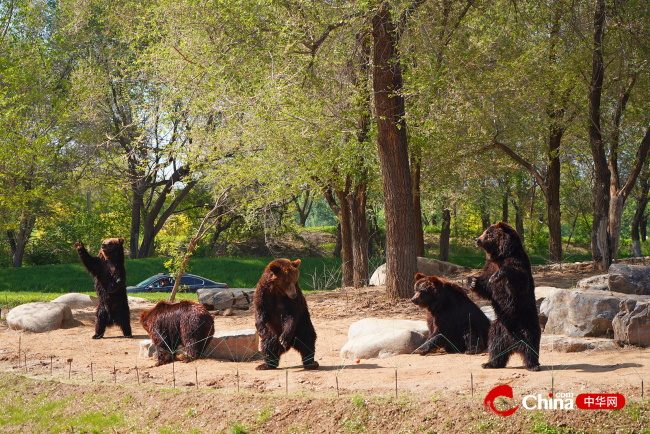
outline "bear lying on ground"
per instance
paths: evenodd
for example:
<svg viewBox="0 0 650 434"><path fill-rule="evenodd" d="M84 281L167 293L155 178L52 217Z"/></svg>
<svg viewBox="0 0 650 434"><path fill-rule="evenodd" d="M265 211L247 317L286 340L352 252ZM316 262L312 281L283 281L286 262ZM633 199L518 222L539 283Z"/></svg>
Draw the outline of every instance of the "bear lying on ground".
<svg viewBox="0 0 650 434"><path fill-rule="evenodd" d="M415 352L424 355L437 348L443 348L449 353L459 353L473 354L483 352L487 346L490 321L477 305L469 299L464 289L458 285L435 276L429 277L421 273L416 273L415 294L410 300L420 307L427 310L427 321L429 332L428 341Z"/></svg>
<svg viewBox="0 0 650 434"><path fill-rule="evenodd" d="M497 318L491 326L489 336L490 361L482 366L486 368L504 368L513 351L520 354L527 369L531 371L540 371L539 353L541 334L535 299L535 288L531 268L531 263L518 234L509 224L502 222L491 226L476 240L476 245L484 249L488 259L479 277L469 277L467 283L472 292L478 296L491 302Z"/></svg>
<svg viewBox="0 0 650 434"><path fill-rule="evenodd" d="M256 327L261 340L261 351L265 361L255 368L259 370L274 369L278 366L280 355L293 347L301 354L304 369L317 369L320 365L314 360L315 350L316 333L312 324L305 299L298 284L300 259L292 262L286 259L277 259L268 264L257 285L254 296L254 303Z"/></svg>
<svg viewBox="0 0 650 434"><path fill-rule="evenodd" d="M92 339L99 339L103 337L106 327L114 324L120 326L125 337L132 338L132 333L130 323L130 313L126 289L126 273L124 263L124 238L110 238L103 241L97 257L91 256L80 241L74 244L80 259L86 269L95 279L95 288L98 298L98 303L95 315L95 334Z"/></svg>
<svg viewBox="0 0 650 434"><path fill-rule="evenodd" d="M159 301L153 309L141 313L140 322L151 338L156 348L158 360L155 366L159 366L171 362L179 345L183 345L190 361L201 357L208 346L214 333L214 320L208 311L198 303L185 300L176 303L165 301Z"/></svg>

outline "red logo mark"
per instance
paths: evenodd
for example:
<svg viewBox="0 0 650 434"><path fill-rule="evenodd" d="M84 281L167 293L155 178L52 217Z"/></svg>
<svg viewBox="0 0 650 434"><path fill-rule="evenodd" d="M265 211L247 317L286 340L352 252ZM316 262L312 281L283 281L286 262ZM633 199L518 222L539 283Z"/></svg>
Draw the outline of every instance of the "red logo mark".
<svg viewBox="0 0 650 434"><path fill-rule="evenodd" d="M498 397L503 396L509 398L513 398L513 392L512 388L508 385L503 385L495 387L491 390L485 398L484 405L487 412L490 409L495 413L504 417L512 415L518 408L519 406L513 408L505 411L501 411L497 409L494 405L494 400Z"/></svg>
<svg viewBox="0 0 650 434"><path fill-rule="evenodd" d="M579 394L576 399L576 406L581 409L594 409L599 410L606 409L610 410L623 408L625 405L625 397L621 394Z"/></svg>

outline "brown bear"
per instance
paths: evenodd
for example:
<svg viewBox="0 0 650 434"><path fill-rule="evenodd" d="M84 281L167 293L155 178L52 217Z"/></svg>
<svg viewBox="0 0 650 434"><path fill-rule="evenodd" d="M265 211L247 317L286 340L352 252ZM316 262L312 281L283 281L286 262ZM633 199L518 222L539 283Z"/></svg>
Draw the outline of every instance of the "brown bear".
<svg viewBox="0 0 650 434"><path fill-rule="evenodd" d="M316 369L320 366L314 359L316 334L310 318L306 301L298 284L300 260L276 259L266 267L257 285L254 296L254 303L256 328L261 340L261 350L264 362L256 367L257 370L276 369L279 363L280 355L293 347L301 354L304 369Z"/></svg>
<svg viewBox="0 0 650 434"><path fill-rule="evenodd" d="M482 248L486 251L487 261L479 277L469 277L467 283L472 292L478 296L491 302L497 318L491 325L488 342L490 357L490 361L482 366L485 368L501 368L505 367L513 351L520 354L527 369L533 371L540 371L539 353L541 334L535 299L535 287L532 274L530 260L524 249L521 239L516 231L509 224L502 222L491 226L475 241L477 246Z"/></svg>
<svg viewBox="0 0 650 434"><path fill-rule="evenodd" d="M183 345L190 361L201 357L208 346L214 333L214 319L200 303L184 300L177 303L162 301L158 302L154 308L141 313L140 322L151 338L156 348L158 360L155 366L159 366L171 362L179 345Z"/></svg>
<svg viewBox="0 0 650 434"><path fill-rule="evenodd" d="M460 353L473 354L483 352L487 346L490 321L477 305L469 299L464 289L458 285L435 276L427 276L421 273L416 273L415 294L410 300L423 309L427 309L427 321L429 332L428 341L415 352L424 355L437 348L443 348L449 353Z"/></svg>
<svg viewBox="0 0 650 434"><path fill-rule="evenodd" d="M90 275L95 279L95 290L98 297L98 303L95 315L95 334L92 339L99 339L103 337L106 327L114 324L120 326L125 338L132 338L132 333L130 323L130 313L126 289L126 275L124 257L124 238L110 238L103 241L97 257L91 256L80 241L74 244L81 261Z"/></svg>

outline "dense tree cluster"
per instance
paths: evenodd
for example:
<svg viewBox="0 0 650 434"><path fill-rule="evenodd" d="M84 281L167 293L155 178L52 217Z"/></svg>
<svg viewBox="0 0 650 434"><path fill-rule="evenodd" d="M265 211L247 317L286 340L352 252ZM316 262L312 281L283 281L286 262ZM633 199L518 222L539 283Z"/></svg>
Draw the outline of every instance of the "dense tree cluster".
<svg viewBox="0 0 650 434"><path fill-rule="evenodd" d="M3 237L14 267L22 265L27 245L33 245L30 255L68 249L83 234L87 242L118 233L126 235L130 258L150 257L161 233L190 236L223 189L230 189L226 206L238 210L220 218L204 242L213 250L221 234L243 227L271 231L298 216L297 224L304 226L311 212L329 212L336 217L344 285L360 286L368 281L369 245L385 246L388 292L392 297L407 297L412 290L417 255L425 255L424 228L439 228L439 259L448 259L450 238L463 226L468 234L479 232L495 221L510 220L525 240L547 237L547 260L558 263L570 242L583 236L590 246L596 268L606 269L620 255L622 234L631 239L632 254L642 255L648 222L650 122L650 3L601 0L568 2L481 0L308 1L158 0L154 2L82 0L7 0L0 4L0 210ZM372 239L382 226L386 245Z"/></svg>

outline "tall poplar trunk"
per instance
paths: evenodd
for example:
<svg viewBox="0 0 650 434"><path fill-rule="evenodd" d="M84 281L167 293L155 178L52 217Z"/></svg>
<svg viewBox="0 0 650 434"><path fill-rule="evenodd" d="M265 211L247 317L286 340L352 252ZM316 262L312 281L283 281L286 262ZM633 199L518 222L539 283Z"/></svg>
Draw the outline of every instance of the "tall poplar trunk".
<svg viewBox="0 0 650 434"><path fill-rule="evenodd" d="M373 85L379 154L381 164L386 224L386 288L389 299L406 298L413 294L414 277L417 270L417 261L415 235L413 226L415 221L413 206L413 194L411 184L406 128L404 99L401 93L403 85L395 28L391 12L387 3L383 3L372 19L374 46L374 62Z"/></svg>
<svg viewBox="0 0 650 434"><path fill-rule="evenodd" d="M449 208L444 205L442 213L442 225L440 239L440 249L439 260L444 261L449 261L450 234L451 230L450 226L451 220L451 214Z"/></svg>
<svg viewBox="0 0 650 434"><path fill-rule="evenodd" d="M12 268L18 268L22 267L23 258L24 258L25 249L30 238L36 221L36 216L28 210L22 210L18 230L16 231L12 229L7 231L7 234L9 239L12 255Z"/></svg>
<svg viewBox="0 0 650 434"><path fill-rule="evenodd" d="M608 219L610 196L609 186L610 182L610 175L601 132L601 97L605 68L602 50L606 13L605 0L596 0L595 4L591 83L589 87L588 108L589 123L588 130L595 175L594 202L591 241L592 255L595 269L607 270L611 264L612 254L608 228Z"/></svg>
<svg viewBox="0 0 650 434"><path fill-rule="evenodd" d="M561 141L564 131L564 129L556 125L552 124L550 128L549 139L549 151L547 155L548 162L545 194L547 213L547 218L549 233L549 262L558 263L562 261L562 244L561 221L560 192L560 181L561 167L559 155L560 151Z"/></svg>
<svg viewBox="0 0 650 434"><path fill-rule="evenodd" d="M411 176L413 191L414 225L416 248L416 252L417 256L424 257L425 255L424 240L424 234L422 218L421 197L420 181L421 173L420 160L416 157L411 157Z"/></svg>
<svg viewBox="0 0 650 434"><path fill-rule="evenodd" d="M633 251L633 255L636 257L642 256L640 234L640 225L644 222L645 210L650 199L648 195L650 191L650 165L647 161L640 177L639 187L635 212L631 226L631 234Z"/></svg>
<svg viewBox="0 0 650 434"><path fill-rule="evenodd" d="M354 269L353 264L354 258L353 253L350 208L346 197L348 188L345 193L336 189L336 194L340 204L340 213L339 217L341 225L342 251L342 282L345 287L353 286L354 282Z"/></svg>
<svg viewBox="0 0 650 434"><path fill-rule="evenodd" d="M364 182L356 186L352 192L348 195L348 199L351 213L352 240L353 260L353 284L355 288L360 288L366 286L369 280L368 247L368 235L366 215L366 192L367 184Z"/></svg>

